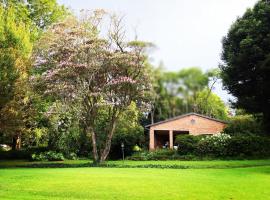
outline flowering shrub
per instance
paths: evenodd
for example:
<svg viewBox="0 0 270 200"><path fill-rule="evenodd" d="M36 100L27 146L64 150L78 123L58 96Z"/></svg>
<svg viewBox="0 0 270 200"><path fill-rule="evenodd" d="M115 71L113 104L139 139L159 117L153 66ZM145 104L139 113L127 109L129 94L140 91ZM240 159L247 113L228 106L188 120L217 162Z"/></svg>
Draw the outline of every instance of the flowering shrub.
<svg viewBox="0 0 270 200"><path fill-rule="evenodd" d="M196 152L200 155L209 155L218 156L222 156L226 155L227 149L230 139L231 141L231 136L227 134L215 134L217 135L207 136L205 137L200 140L197 146Z"/></svg>

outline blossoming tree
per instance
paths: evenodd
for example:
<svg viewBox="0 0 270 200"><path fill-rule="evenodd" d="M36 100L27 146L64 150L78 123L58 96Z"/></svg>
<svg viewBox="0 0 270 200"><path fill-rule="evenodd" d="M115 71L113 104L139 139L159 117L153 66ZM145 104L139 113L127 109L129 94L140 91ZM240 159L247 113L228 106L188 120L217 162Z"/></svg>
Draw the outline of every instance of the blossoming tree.
<svg viewBox="0 0 270 200"><path fill-rule="evenodd" d="M109 16L102 11L95 11L92 15L85 17L81 20L71 17L60 23L54 24L40 40L36 47L34 59L36 75L30 81L34 83L36 90L55 99L72 108L76 108L76 112L86 131L91 137L93 149L93 157L95 162L104 162L109 154L112 139L119 115L134 101L139 108L145 108L148 103L151 86L147 67L145 63L146 59L145 50L148 45L145 43L137 41L126 41L124 32L120 19L114 16ZM95 127L96 121L101 110L105 110L108 114L104 131L106 136L102 141L97 141L98 137ZM100 26L104 20L106 22L110 21L110 27L106 37L102 37Z"/></svg>

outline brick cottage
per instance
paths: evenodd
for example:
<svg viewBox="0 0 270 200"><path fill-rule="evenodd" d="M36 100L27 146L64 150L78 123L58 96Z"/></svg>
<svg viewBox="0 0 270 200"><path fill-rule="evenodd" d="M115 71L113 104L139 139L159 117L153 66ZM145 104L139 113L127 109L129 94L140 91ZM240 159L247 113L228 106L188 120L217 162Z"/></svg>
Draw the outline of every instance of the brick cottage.
<svg viewBox="0 0 270 200"><path fill-rule="evenodd" d="M182 115L166 120L151 124L146 126L149 130L149 150L152 150L162 148L168 143L168 148L174 148L174 141L176 136L181 134L200 135L211 135L220 133L226 126L227 122L209 117L207 116L195 113L190 113Z"/></svg>

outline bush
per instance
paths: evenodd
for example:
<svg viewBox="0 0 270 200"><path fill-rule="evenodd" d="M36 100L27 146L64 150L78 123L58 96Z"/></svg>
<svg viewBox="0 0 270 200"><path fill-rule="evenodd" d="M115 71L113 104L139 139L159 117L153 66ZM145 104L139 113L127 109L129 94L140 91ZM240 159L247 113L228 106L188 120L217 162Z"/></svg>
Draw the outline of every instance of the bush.
<svg viewBox="0 0 270 200"><path fill-rule="evenodd" d="M35 154L35 153L31 156L33 161L63 161L65 159L62 153L58 153L53 151L49 151L47 152L43 152L39 154Z"/></svg>
<svg viewBox="0 0 270 200"><path fill-rule="evenodd" d="M39 153L42 152L47 151L47 148L45 147L35 147L31 148L18 150L2 151L0 151L0 160L14 160L27 159L27 160L31 159L31 155L35 152Z"/></svg>
<svg viewBox="0 0 270 200"><path fill-rule="evenodd" d="M161 150L151 151L144 151L135 153L130 157L129 157L126 159L133 160L165 160L169 160L176 159L178 156L177 151L173 150L165 149L159 149Z"/></svg>
<svg viewBox="0 0 270 200"><path fill-rule="evenodd" d="M176 138L175 143L178 144L178 151L179 155L193 154L196 149L198 143L200 139L201 138L197 136L187 135L178 135Z"/></svg>
<svg viewBox="0 0 270 200"><path fill-rule="evenodd" d="M228 144L227 149L227 156L236 157L257 157L257 158L269 156L270 154L270 139L268 138L263 137L255 135L239 135L232 137Z"/></svg>
<svg viewBox="0 0 270 200"><path fill-rule="evenodd" d="M8 145L4 144L0 144L0 151L10 151L11 149L12 148Z"/></svg>
<svg viewBox="0 0 270 200"><path fill-rule="evenodd" d="M227 134L216 134L218 135L207 136L199 141L196 149L196 153L201 156L207 156L222 157L226 155L228 144L231 138L231 136Z"/></svg>
<svg viewBox="0 0 270 200"><path fill-rule="evenodd" d="M223 133L228 134L232 136L236 135L240 135L245 134L245 135L254 134L262 134L263 132L262 124L257 121L252 115L239 115L232 118L227 126L224 130Z"/></svg>
<svg viewBox="0 0 270 200"><path fill-rule="evenodd" d="M12 150L8 151L0 151L0 160L16 160L25 159L29 159L31 158L31 154L27 151L23 150Z"/></svg>
<svg viewBox="0 0 270 200"><path fill-rule="evenodd" d="M76 153L71 153L67 155L66 154L66 158L72 160L77 160L78 158Z"/></svg>
<svg viewBox="0 0 270 200"><path fill-rule="evenodd" d="M111 149L109 156L110 159L118 159L122 158L122 154L121 143L124 143L125 146L124 149L125 156L131 156L134 152L134 146L138 145L136 146L142 147L145 142L144 128L143 127L139 122L140 117L140 113L134 102L132 102L126 109L124 113L123 113L119 116L117 125L115 131L115 133L112 140Z"/></svg>
<svg viewBox="0 0 270 200"><path fill-rule="evenodd" d="M247 134L249 135L241 134L233 136L230 136L226 134L215 135L206 137L199 141L196 150L197 155L204 157L208 156L218 158L264 158L270 156L270 139L262 136Z"/></svg>
<svg viewBox="0 0 270 200"><path fill-rule="evenodd" d="M133 152L135 152L137 147L137 149L141 149L140 148L137 144L139 144L143 143L144 139L143 130L138 128L137 130L133 130L132 132L126 133L117 132L114 136L112 140L111 150L109 156L110 159L118 159L122 158L122 151L121 144L123 141L124 145L124 150L125 156L131 156ZM135 149L133 148L136 146L137 146Z"/></svg>
<svg viewBox="0 0 270 200"><path fill-rule="evenodd" d="M207 136L200 139L200 137L189 136L179 137L176 139L177 143L182 144L183 148L186 151L181 151L181 148L177 151L165 149L158 150L149 152L150 151L144 151L135 153L130 157L127 158L130 160L201 160L218 159L253 159L270 158L270 138L256 135L240 135L232 136L225 134L216 134L218 135Z"/></svg>

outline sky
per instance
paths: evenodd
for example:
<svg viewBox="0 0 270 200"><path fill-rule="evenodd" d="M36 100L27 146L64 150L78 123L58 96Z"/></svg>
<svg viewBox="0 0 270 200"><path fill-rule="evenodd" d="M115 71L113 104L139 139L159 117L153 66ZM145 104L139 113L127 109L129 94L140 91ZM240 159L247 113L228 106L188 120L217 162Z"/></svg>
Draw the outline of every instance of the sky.
<svg viewBox="0 0 270 200"><path fill-rule="evenodd" d="M59 4L64 4L76 13L83 9L95 10L96 9L104 9L110 12L114 12L125 16L124 20L128 37L132 40L136 34L139 40L151 42L157 46L150 54L152 64L157 65L162 62L166 69L172 71L178 71L184 68L194 66L200 67L205 71L212 68L216 68L221 63L220 56L222 49L221 41L228 31L233 22L239 17L243 15L247 8L253 7L257 0L162 0L58 0ZM228 93L222 89L222 85L220 81L214 88L214 92L218 94L226 103L231 97Z"/></svg>

